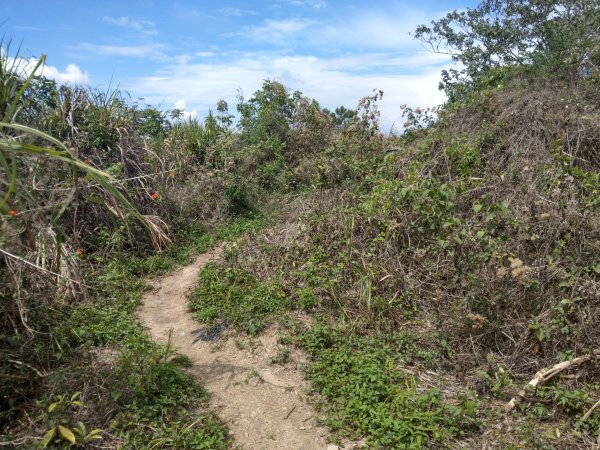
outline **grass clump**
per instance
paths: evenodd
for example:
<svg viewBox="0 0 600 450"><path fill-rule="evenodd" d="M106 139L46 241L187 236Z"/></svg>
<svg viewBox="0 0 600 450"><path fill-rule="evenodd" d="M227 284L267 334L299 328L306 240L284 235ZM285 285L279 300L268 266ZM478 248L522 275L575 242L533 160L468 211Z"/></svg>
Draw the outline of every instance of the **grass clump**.
<svg viewBox="0 0 600 450"><path fill-rule="evenodd" d="M271 318L282 312L291 305L287 295L281 284L274 281L263 283L259 282L251 273L229 268L221 264L209 263L200 272L198 286L191 295L190 308L195 318L202 322L213 322L217 320L221 320L233 325L251 335L255 335L265 328Z"/></svg>

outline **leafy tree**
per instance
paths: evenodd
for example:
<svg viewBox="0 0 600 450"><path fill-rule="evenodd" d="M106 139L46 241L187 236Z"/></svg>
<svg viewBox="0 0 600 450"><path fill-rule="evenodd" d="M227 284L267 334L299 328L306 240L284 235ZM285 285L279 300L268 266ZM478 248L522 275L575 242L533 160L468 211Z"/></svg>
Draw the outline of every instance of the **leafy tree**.
<svg viewBox="0 0 600 450"><path fill-rule="evenodd" d="M234 116L229 113L228 105L225 100L222 99L217 102L217 110L218 114L217 119L219 121L220 125L223 129L227 129L232 125Z"/></svg>
<svg viewBox="0 0 600 450"><path fill-rule="evenodd" d="M335 126L339 128L343 128L352 122L356 117L356 111L349 109L344 106L341 106L336 108L334 112L326 111L333 119Z"/></svg>
<svg viewBox="0 0 600 450"><path fill-rule="evenodd" d="M452 99L460 90L478 85L497 67L530 65L573 81L582 76L588 76L593 72L597 72L600 64L600 3L596 0L483 0L477 8L450 12L440 20L432 21L430 26L422 25L417 28L415 37L430 46L434 52L452 55L453 60L462 64L462 68L443 72L443 80L439 88L445 89Z"/></svg>
<svg viewBox="0 0 600 450"><path fill-rule="evenodd" d="M253 97L247 103L241 97L237 107L241 116L239 124L242 130L242 134L247 142L252 144L269 141L285 142L289 130L294 117L296 106L296 99L302 95L297 91L291 96L286 87L277 81L265 80L261 90L255 92Z"/></svg>
<svg viewBox="0 0 600 450"><path fill-rule="evenodd" d="M164 139L170 127L170 125L166 114L152 107L147 107L139 112L139 127L141 134L156 139Z"/></svg>

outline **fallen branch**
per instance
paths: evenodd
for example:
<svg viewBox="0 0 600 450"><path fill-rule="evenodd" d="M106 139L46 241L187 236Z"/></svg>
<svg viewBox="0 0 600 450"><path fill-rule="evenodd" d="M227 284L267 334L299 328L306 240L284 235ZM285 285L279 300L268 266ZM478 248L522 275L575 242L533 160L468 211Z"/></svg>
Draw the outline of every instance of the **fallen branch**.
<svg viewBox="0 0 600 450"><path fill-rule="evenodd" d="M46 375L34 367L30 365L20 361L9 359L8 360L8 361L18 366L23 366L28 368L34 372L41 378L45 377Z"/></svg>
<svg viewBox="0 0 600 450"><path fill-rule="evenodd" d="M597 401L585 414L582 418L581 420L582 422L588 419L596 408L599 406L600 406L600 400Z"/></svg>
<svg viewBox="0 0 600 450"><path fill-rule="evenodd" d="M520 402L525 396L527 387L530 386L534 388L546 382L557 374L570 367L579 365L588 361L595 357L600 356L600 349L596 349L591 353L574 359L570 361L565 361L557 364L552 367L543 369L537 372L532 380L521 390L509 402L505 404L505 411L508 412L512 411Z"/></svg>

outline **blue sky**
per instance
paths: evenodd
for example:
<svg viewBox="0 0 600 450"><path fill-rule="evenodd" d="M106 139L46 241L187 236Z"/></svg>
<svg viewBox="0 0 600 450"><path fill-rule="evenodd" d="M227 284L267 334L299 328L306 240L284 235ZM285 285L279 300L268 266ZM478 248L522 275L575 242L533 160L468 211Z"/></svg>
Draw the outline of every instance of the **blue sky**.
<svg viewBox="0 0 600 450"><path fill-rule="evenodd" d="M0 0L4 33L16 43L22 42L22 56L33 59L43 53L47 55L45 74L63 82L84 83L104 89L111 83L129 92L133 99L143 98L144 102L163 109L184 106L188 113L202 116L223 97L234 111L236 95L240 89L248 99L266 78L279 80L293 90L298 89L330 109L342 105L353 108L359 99L376 88L385 91L381 107L384 125L400 124L400 104L431 106L444 100L437 88L440 70L449 64L448 58L428 52L408 34L418 25L439 17L451 10L475 5L474 0L450 1L374 1L298 0L246 1L64 1Z"/></svg>

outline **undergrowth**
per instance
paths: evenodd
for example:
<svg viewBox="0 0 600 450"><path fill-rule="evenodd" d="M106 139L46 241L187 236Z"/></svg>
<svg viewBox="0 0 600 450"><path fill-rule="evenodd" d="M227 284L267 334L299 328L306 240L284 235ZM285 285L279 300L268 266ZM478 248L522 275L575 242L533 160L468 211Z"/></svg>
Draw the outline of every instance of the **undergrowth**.
<svg viewBox="0 0 600 450"><path fill-rule="evenodd" d="M317 406L322 415L322 421L340 437L355 439L365 438L368 444L377 448L418 448L434 443L447 443L452 438L468 435L479 428L476 402L465 394L458 405L447 404L440 389L423 389L413 375L401 367L416 360L428 360L429 356L416 345L414 337L409 333L390 333L382 335L357 335L352 327L335 327L324 322L305 329L288 317L291 311L303 309L309 303L311 309L317 301L308 289L288 293L277 280L259 281L252 274L218 264L207 264L200 274L198 288L190 295L190 307L198 321L213 323L224 322L250 335L256 334L276 320L293 332L283 342L296 344L310 355L311 361L307 367L307 376L313 388L319 395ZM273 363L285 362L285 356L278 356Z"/></svg>
<svg viewBox="0 0 600 450"><path fill-rule="evenodd" d="M375 448L421 448L443 443L458 436L467 436L480 427L477 415L477 402L465 396L457 406L447 404L440 389L422 387L412 373L400 367L405 361L405 349L410 340L406 340L407 335L380 336L376 335L364 336L354 334L351 330L341 331L331 327L316 325L299 336L299 344L313 358L307 369L307 376L315 390L320 394L317 405L323 416L322 421L333 430L352 439L366 438L367 446Z"/></svg>
<svg viewBox="0 0 600 450"><path fill-rule="evenodd" d="M273 230L230 253L224 264L208 269L203 280L211 289L200 288L194 301L196 317L242 324L248 320L276 320L294 310L308 311L326 331L319 345L306 347L313 359L308 366L309 379L320 396L324 422L345 436L362 437L376 446L426 446L441 442L478 447L491 444L517 448L584 447L597 437L597 365L589 364L567 384L527 396L519 411L503 419L501 409L539 370L598 349L599 250L598 162L594 148L598 141L598 127L587 120L598 107L595 81L584 81L572 88L554 80L533 90L527 77L516 74L506 85L473 92L468 102L449 106L428 129L415 127L401 137L390 137L387 142L395 150L372 160L374 167L359 181L343 184L338 190L321 188L288 205L282 220ZM389 362L401 359L384 342L401 331L411 331L413 348L404 350L402 359L408 372L396 365L388 372ZM474 395L467 408L470 433L461 434L464 417L445 423L453 408ZM427 412L423 423L403 428L382 418L409 417L412 410ZM427 369L439 375L439 396L427 397ZM337 340L332 340L340 323L350 328ZM412 405L403 411L392 401L396 397ZM386 380L371 391L366 387L371 381ZM583 130L578 141L564 134ZM533 113L537 125L522 126ZM564 102L566 108L554 111L552 105Z"/></svg>
<svg viewBox="0 0 600 450"><path fill-rule="evenodd" d="M223 263L206 265L191 299L191 310L201 322L229 324L253 336L275 321L290 325L295 313L308 313L315 319L307 329L293 326L289 338L311 356L307 369L324 422L341 436L364 440L374 448L458 447L555 448L589 447L599 436L598 365L589 361L578 373L526 393L518 409L507 416L498 409L541 369L598 350L600 302L600 165L598 4L593 1L484 1L475 9L454 12L417 30L416 36L437 51L450 51L465 67L444 72L441 85L450 98L446 106L430 109L401 107L406 121L402 135L383 136L378 126L380 90L360 100L354 112L341 107L332 112L276 81L266 80L250 99L239 98L237 129L224 101L202 121L128 102L122 93L62 86L35 74L45 57L32 70L3 43L0 53L0 251L0 427L5 445L66 447L70 445L139 448L227 448L227 430L206 409L206 393L181 369L187 362L167 349L152 344L133 317L149 276L158 275L223 240L231 240L270 224L270 230L228 247ZM257 216L271 202L283 215ZM273 362L286 362L285 352Z"/></svg>
<svg viewBox="0 0 600 450"><path fill-rule="evenodd" d="M192 254L206 251L219 242L258 230L267 223L263 217L237 219L213 232L191 229L178 237L178 244L163 252L144 257L120 258L107 262L96 278L95 289L90 301L74 305L65 304L57 305L57 314L63 318L53 332L56 356L62 362L50 375L43 386L44 396L29 408L30 423L23 423L35 436L15 441L26 447L66 448L74 442L83 446L98 443L116 448L171 448L222 449L229 448L229 431L206 407L208 396L198 382L185 372L187 359L176 355L170 346L160 346L151 342L134 314L147 285L147 278L159 275L188 260ZM9 434L4 437L7 443L12 440Z"/></svg>

